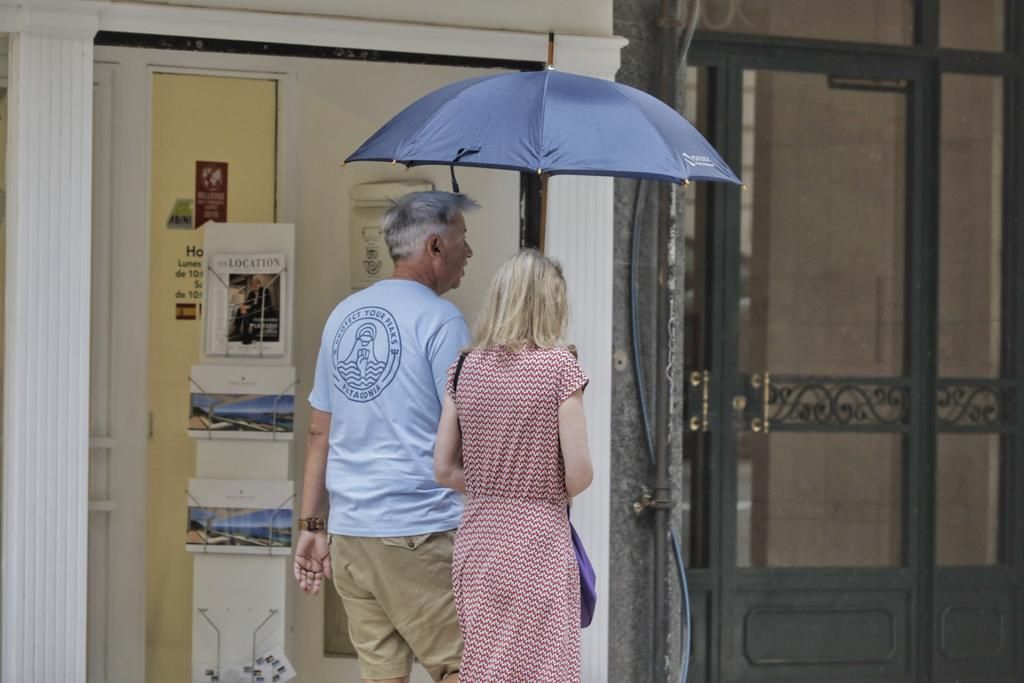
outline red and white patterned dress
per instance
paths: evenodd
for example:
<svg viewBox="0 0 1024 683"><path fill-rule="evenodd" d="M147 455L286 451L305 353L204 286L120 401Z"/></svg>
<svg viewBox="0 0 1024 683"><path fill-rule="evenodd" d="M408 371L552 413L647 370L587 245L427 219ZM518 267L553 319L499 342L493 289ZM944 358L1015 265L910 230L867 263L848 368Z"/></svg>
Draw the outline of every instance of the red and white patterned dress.
<svg viewBox="0 0 1024 683"><path fill-rule="evenodd" d="M448 391L458 406L467 493L465 511L456 536L453 560L453 593L465 644L460 679L463 683L572 683L580 681L580 597L579 576L569 530L563 460L559 450L558 412L559 404L589 381L574 357L564 348L530 348L514 353L502 347L471 351L464 362L455 395L451 389L455 366L448 370Z"/></svg>

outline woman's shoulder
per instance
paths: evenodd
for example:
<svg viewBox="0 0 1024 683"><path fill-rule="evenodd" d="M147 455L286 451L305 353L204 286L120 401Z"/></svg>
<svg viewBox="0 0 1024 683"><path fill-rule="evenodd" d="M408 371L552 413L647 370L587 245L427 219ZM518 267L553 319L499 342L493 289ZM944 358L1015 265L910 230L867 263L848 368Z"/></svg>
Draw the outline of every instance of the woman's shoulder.
<svg viewBox="0 0 1024 683"><path fill-rule="evenodd" d="M576 361L577 355L576 347L573 345L560 345L556 346L548 347L547 351L553 355L562 358L568 358Z"/></svg>
<svg viewBox="0 0 1024 683"><path fill-rule="evenodd" d="M574 365L578 364L574 347L568 346L537 347L530 351L549 363L560 365Z"/></svg>
<svg viewBox="0 0 1024 683"><path fill-rule="evenodd" d="M472 359L497 359L502 358L513 359L517 358L538 360L544 362L577 364L575 347L569 346L554 346L548 347L526 346L514 350L501 345L488 347L474 347L468 350L467 360Z"/></svg>

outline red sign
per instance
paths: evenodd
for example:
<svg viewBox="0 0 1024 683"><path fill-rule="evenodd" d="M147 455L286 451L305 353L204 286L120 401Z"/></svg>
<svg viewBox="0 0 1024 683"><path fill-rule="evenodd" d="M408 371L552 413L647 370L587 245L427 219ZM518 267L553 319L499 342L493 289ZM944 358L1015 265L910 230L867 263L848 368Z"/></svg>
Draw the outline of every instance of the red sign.
<svg viewBox="0 0 1024 683"><path fill-rule="evenodd" d="M228 163L224 162L197 161L195 176L195 212L194 225L197 229L208 221L227 222Z"/></svg>

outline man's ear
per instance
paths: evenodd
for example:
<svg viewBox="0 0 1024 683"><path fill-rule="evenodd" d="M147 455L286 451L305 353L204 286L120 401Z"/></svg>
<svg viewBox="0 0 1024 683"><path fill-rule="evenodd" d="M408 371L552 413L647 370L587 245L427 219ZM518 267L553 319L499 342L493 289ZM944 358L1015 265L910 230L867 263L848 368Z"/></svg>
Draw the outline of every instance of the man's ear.
<svg viewBox="0 0 1024 683"><path fill-rule="evenodd" d="M431 255L441 255L442 250L441 247L441 241L438 235L431 235L427 241L427 246L428 250Z"/></svg>

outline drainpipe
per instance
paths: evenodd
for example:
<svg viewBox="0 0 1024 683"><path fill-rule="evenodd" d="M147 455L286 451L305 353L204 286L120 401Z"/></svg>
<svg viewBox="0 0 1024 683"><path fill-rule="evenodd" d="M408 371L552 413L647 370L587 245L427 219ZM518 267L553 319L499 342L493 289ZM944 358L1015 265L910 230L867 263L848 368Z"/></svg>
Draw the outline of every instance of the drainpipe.
<svg viewBox="0 0 1024 683"><path fill-rule="evenodd" d="M669 512L671 508L671 492L669 476L670 388L669 380L672 336L669 328L672 318L670 285L672 267L670 250L676 247L672 238L671 208L673 187L666 183L657 183L657 260L655 419L655 476L651 505L654 517L654 565L652 682L666 681L669 669L668 654L669 619L668 598L668 546ZM659 47L659 67L657 97L675 109L678 48L682 26L678 18L679 0L662 0L656 25Z"/></svg>

